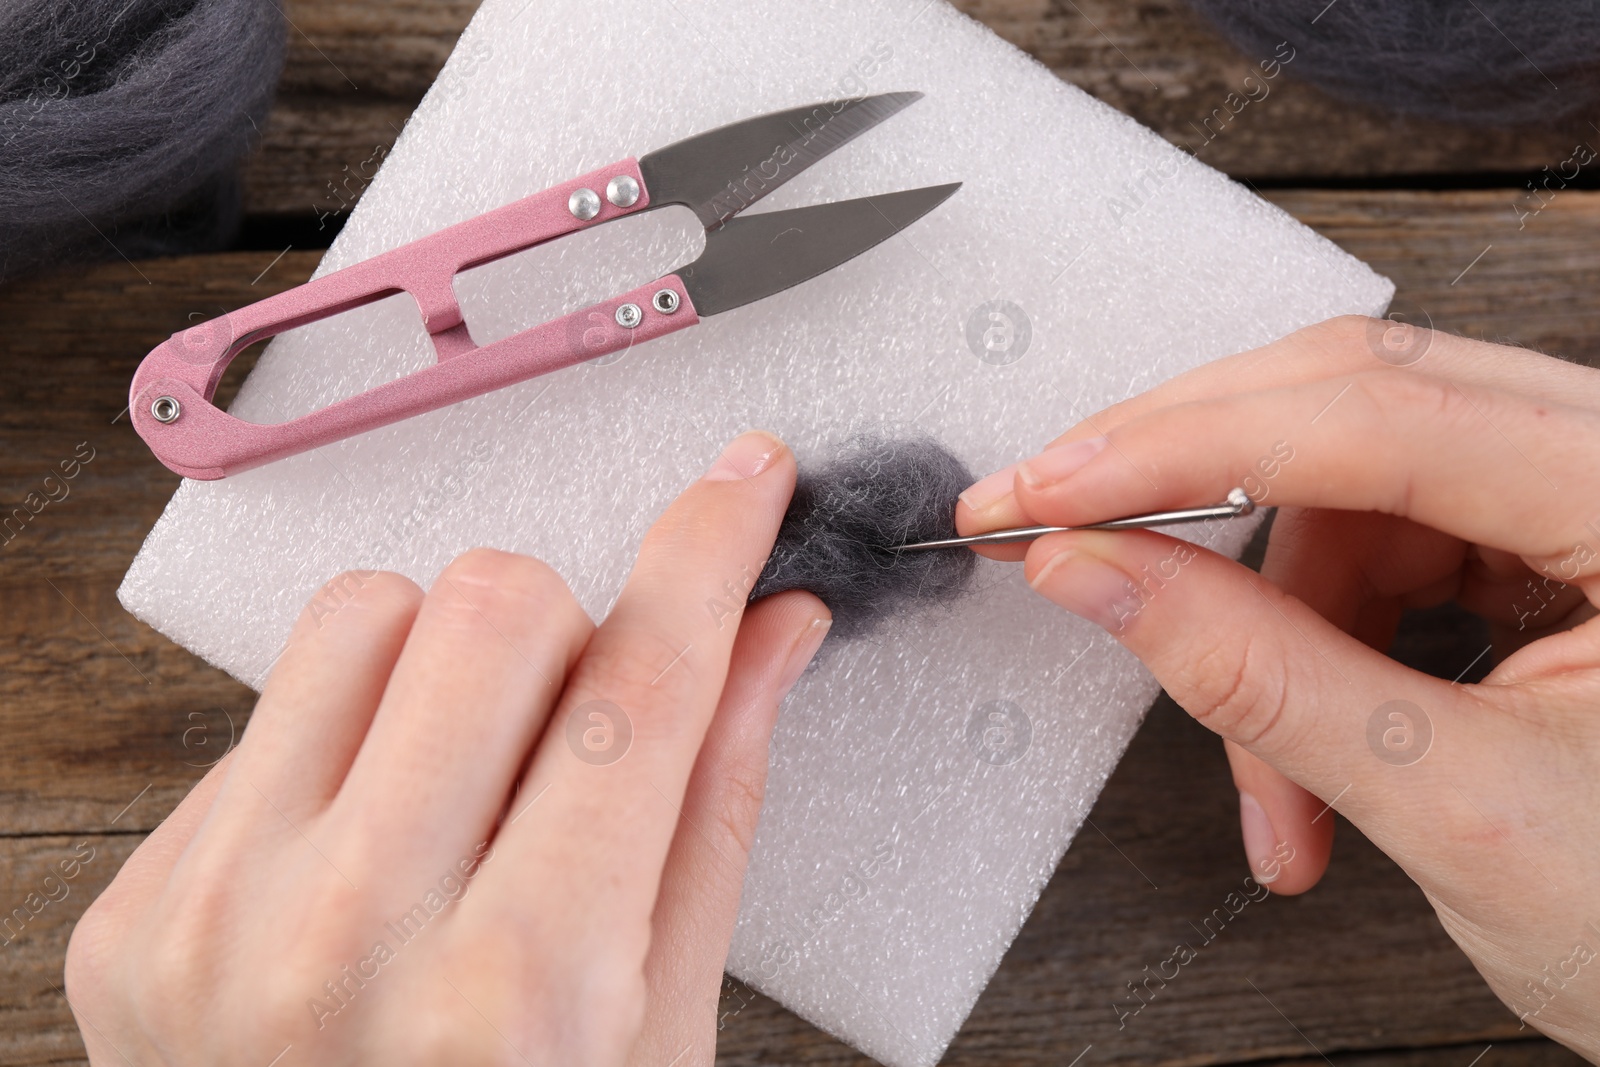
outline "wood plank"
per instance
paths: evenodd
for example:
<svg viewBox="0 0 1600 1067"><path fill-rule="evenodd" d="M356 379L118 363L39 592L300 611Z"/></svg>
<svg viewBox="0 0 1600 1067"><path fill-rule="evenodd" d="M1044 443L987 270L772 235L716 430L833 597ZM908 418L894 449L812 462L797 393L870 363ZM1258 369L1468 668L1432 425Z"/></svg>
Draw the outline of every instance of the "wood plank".
<svg viewBox="0 0 1600 1067"><path fill-rule="evenodd" d="M1537 214L1523 220L1529 204L1510 190L1438 192L1377 191L1328 193L1299 190L1268 191L1265 196L1398 283L1393 310L1411 321L1486 340L1525 346L1600 367L1600 303L1593 299L1600 286L1600 193L1578 190L1557 192Z"/></svg>
<svg viewBox="0 0 1600 1067"><path fill-rule="evenodd" d="M1259 180L1530 173L1565 159L1576 142L1594 135L1582 122L1555 129L1479 130L1397 117L1333 99L1286 74L1269 83L1270 93L1221 121L1215 115L1263 57L1245 57L1180 0L1147 0L1137 5L1108 0L957 0L956 5L1070 81L1230 174ZM292 0L285 6L293 25L279 105L264 132L264 145L244 169L248 208L253 213L306 215L339 203L348 172L380 146L385 152L434 78L477 5L475 0L376 2L372 0Z"/></svg>
<svg viewBox="0 0 1600 1067"><path fill-rule="evenodd" d="M291 26L282 85L289 91L322 95L381 97L413 102L420 99L443 65L460 34L479 5L479 0L291 0L282 6Z"/></svg>
<svg viewBox="0 0 1600 1067"><path fill-rule="evenodd" d="M283 92L264 128L261 148L248 159L242 173L244 203L251 214L298 217L316 221L319 227L342 223L375 173L373 166L386 158L415 103L363 96L345 98ZM326 246L336 227L318 242Z"/></svg>
<svg viewBox="0 0 1600 1067"><path fill-rule="evenodd" d="M1498 1042L1491 1045L1449 1045L1417 1049L1341 1055L1343 1067L1580 1067L1587 1062L1562 1046L1548 1040L1527 1040L1511 1042ZM1310 1067L1327 1062L1315 1056L1293 1060L1275 1060L1260 1067Z"/></svg>
<svg viewBox="0 0 1600 1067"><path fill-rule="evenodd" d="M92 456L37 514L0 534L0 719L10 733L0 758L0 833L45 833L104 828L141 790L149 790L117 825L147 830L177 803L247 720L255 695L126 614L114 597L122 575L180 479L155 463L123 415L128 383L142 355L188 321L213 316L306 280L321 254L292 252L272 266L273 254L254 253L108 264L23 282L0 293L0 320L9 335L0 375L0 517L13 518L13 508L49 497L44 479L76 456Z"/></svg>
<svg viewBox="0 0 1600 1067"><path fill-rule="evenodd" d="M86 1062L83 1046L64 994L62 968L70 931L89 904L106 886L143 837L133 834L0 838L0 947L0 1063L10 1067Z"/></svg>
<svg viewBox="0 0 1600 1067"><path fill-rule="evenodd" d="M1134 5L1116 0L955 0L955 4L1063 77L1175 142L1197 150L1201 160L1230 174L1254 178L1293 179L1534 171L1565 158L1578 138L1594 136L1587 124L1575 120L1568 128L1545 130L1480 130L1409 119L1338 100L1295 78L1293 60L1267 86L1266 96L1213 123L1220 132L1208 143L1203 124L1233 94L1244 94L1244 82L1268 56L1245 56L1181 0L1148 0Z"/></svg>

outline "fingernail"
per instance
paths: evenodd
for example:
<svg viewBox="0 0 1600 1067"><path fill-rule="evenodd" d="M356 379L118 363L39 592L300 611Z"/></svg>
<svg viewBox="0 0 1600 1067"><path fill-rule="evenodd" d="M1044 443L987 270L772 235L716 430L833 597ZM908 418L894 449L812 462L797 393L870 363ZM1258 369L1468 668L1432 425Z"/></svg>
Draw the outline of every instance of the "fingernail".
<svg viewBox="0 0 1600 1067"><path fill-rule="evenodd" d="M748 431L729 443L704 476L706 481L727 481L753 478L771 466L773 459L784 447L783 443L773 436L762 431Z"/></svg>
<svg viewBox="0 0 1600 1067"><path fill-rule="evenodd" d="M1017 472L1024 484L1033 489L1038 489L1061 481L1080 469L1103 450L1108 442L1103 436L1055 446L1044 451L1019 465Z"/></svg>
<svg viewBox="0 0 1600 1067"><path fill-rule="evenodd" d="M832 618L816 618L797 641L791 650L778 682L777 697L779 703L787 696L817 652L831 627Z"/></svg>
<svg viewBox="0 0 1600 1067"><path fill-rule="evenodd" d="M1143 605L1136 586L1123 572L1095 556L1069 548L1061 551L1047 562L1030 583L1035 590L1065 609L1096 623L1114 634L1123 632Z"/></svg>
<svg viewBox="0 0 1600 1067"><path fill-rule="evenodd" d="M982 511L1010 495L1013 489L1016 465L1012 465L978 480L959 496L959 500L974 512Z"/></svg>
<svg viewBox="0 0 1600 1067"><path fill-rule="evenodd" d="M1253 876L1259 884L1269 884L1281 875L1281 866L1275 863L1276 835L1265 811L1253 795L1242 791L1239 796L1241 829L1244 846Z"/></svg>

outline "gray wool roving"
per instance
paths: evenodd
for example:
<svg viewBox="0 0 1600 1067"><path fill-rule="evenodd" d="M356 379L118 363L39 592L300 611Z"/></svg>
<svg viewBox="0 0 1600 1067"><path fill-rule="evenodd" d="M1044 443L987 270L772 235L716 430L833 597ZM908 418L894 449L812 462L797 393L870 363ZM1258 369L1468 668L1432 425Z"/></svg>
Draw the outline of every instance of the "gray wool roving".
<svg viewBox="0 0 1600 1067"><path fill-rule="evenodd" d="M925 437L899 438L864 434L851 437L829 461L813 470L803 467L772 553L750 594L751 600L788 589L804 589L814 593L833 611L831 638L850 639L866 635L885 619L919 605L951 602L966 593L976 567L976 554L967 548L896 553L891 546L955 536L954 511L959 495L975 480L964 464L937 442Z"/></svg>
<svg viewBox="0 0 1600 1067"><path fill-rule="evenodd" d="M1600 99L1600 0L1474 0L1267 0L1190 0L1193 4L1251 57L1271 57L1283 41L1295 48L1294 59L1285 69L1337 95L1382 108L1459 123L1493 125L1549 123L1585 112Z"/></svg>
<svg viewBox="0 0 1600 1067"><path fill-rule="evenodd" d="M284 17L273 0L10 0L0 8L0 283L38 265L83 259L145 256L219 247L231 239L239 216L236 162L258 136L282 66L285 41Z"/></svg>

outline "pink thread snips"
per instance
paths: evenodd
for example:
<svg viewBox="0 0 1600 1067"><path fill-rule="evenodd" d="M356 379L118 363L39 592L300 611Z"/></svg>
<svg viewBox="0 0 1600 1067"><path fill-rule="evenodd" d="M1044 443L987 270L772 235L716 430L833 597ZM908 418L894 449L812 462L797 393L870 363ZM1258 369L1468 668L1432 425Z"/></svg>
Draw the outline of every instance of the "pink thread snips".
<svg viewBox="0 0 1600 1067"><path fill-rule="evenodd" d="M130 387L130 413L137 431L167 468L193 479L217 479L662 336L811 279L872 248L931 211L960 187L958 183L744 216L738 213L830 153L920 98L909 91L833 101L766 114L696 135L640 157L617 162L228 314L179 331L144 358ZM556 238L668 204L689 206L706 228L705 250L695 261L644 286L481 347L469 334L452 284L456 273ZM437 363L281 424L256 424L230 416L210 402L225 368L238 353L257 341L404 291L415 299L437 354Z"/></svg>

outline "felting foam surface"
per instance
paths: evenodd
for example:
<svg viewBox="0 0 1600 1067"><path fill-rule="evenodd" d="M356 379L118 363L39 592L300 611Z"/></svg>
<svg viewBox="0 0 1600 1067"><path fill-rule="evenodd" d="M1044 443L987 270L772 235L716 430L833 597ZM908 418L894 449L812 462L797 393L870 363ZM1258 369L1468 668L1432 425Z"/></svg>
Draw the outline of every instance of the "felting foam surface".
<svg viewBox="0 0 1600 1067"><path fill-rule="evenodd" d="M1079 418L1196 365L1343 312L1382 313L1391 285L1283 213L1052 74L940 0L813 0L805 4L638 4L615 0L487 0L321 266L324 273L625 156L764 110L866 92L919 88L929 96L788 184L755 211L959 180L967 185L934 213L883 246L810 283L598 364L587 364L216 483L184 482L129 570L119 596L137 617L258 688L304 601L341 568L393 568L426 586L452 556L481 543L540 556L557 568L595 619L607 613L648 525L742 428L761 426L781 434L804 459L855 431L906 428L935 435L979 473L1028 455ZM893 1067L934 1064L970 1010L1159 689L1149 674L1107 636L1031 594L1018 567L983 561L974 597L831 649L789 697L773 742L770 783L728 968L734 975ZM467 321L480 344L639 284L693 258L701 239L689 212L672 208L598 229L473 271L457 280ZM423 366L432 358L415 307L403 295L277 339L251 374L232 411L252 421L280 421ZM1032 324L1029 348L1010 364L977 359L966 338L973 309L992 299L1022 307ZM1188 531L1222 551L1238 552L1249 522Z"/></svg>

